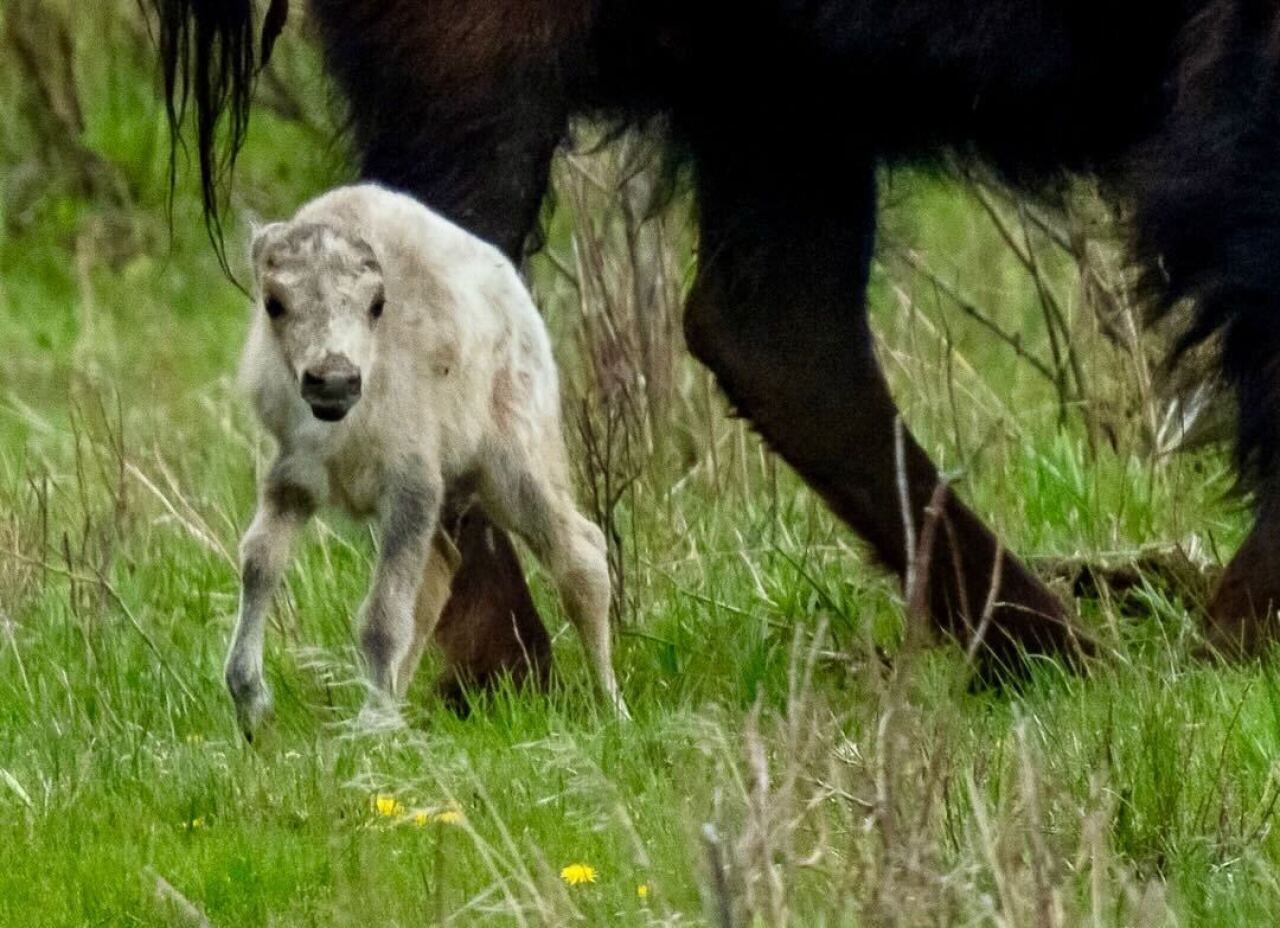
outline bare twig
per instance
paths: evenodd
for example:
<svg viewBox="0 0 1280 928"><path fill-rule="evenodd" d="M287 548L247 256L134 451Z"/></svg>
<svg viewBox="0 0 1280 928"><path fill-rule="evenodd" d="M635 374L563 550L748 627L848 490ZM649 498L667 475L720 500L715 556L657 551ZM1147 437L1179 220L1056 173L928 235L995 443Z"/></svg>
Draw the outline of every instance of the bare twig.
<svg viewBox="0 0 1280 928"><path fill-rule="evenodd" d="M1004 547L997 542L991 580L986 601L978 625L974 630L972 639L966 651L966 664L973 667L979 649L993 620L995 610L998 604L998 595L1002 582Z"/></svg>

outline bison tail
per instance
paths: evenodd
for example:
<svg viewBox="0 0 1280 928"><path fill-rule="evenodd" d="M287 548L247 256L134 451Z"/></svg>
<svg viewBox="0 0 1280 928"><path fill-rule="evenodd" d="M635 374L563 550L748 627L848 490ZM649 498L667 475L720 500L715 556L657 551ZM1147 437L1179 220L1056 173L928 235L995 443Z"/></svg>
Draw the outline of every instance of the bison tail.
<svg viewBox="0 0 1280 928"><path fill-rule="evenodd" d="M165 100L170 132L170 197L174 191L176 158L188 112L193 113L197 157L200 170L204 212L210 235L225 270L226 264L220 224L220 187L231 171L245 139L255 76L267 59L287 17L288 0L270 0L260 43L255 34L255 0L150 0L158 20L157 34Z"/></svg>

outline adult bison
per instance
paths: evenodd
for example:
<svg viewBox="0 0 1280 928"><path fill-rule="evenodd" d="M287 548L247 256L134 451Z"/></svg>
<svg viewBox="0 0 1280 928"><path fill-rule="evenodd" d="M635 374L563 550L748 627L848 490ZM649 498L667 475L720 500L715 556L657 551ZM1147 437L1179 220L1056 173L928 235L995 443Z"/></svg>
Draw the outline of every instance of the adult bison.
<svg viewBox="0 0 1280 928"><path fill-rule="evenodd" d="M536 222L552 156L574 116L662 126L671 151L692 167L700 220L699 270L686 311L687 342L754 426L900 576L918 562L935 620L963 638L972 635L994 580L999 584L985 646L997 660L1025 652L1078 652L1068 610L947 490L925 452L903 431L873 351L864 298L876 227L876 167L953 156L981 161L1013 185L1033 191L1073 174L1095 175L1133 214L1133 253L1154 313L1186 309L1184 346L1212 338L1240 406L1237 462L1256 506L1256 526L1226 572L1211 608L1211 639L1252 650L1272 638L1271 606L1280 603L1280 490L1277 486L1280 266L1280 7L1274 0L825 0L310 0L330 73L346 97L364 176L407 190L516 256ZM284 22L286 0L271 0L260 42L252 0L156 0L170 115L192 105L208 208L216 207L217 167L243 138L253 73ZM933 537L922 557L908 556L909 537ZM483 576L491 566L474 562L463 568ZM487 557L513 556L500 544Z"/></svg>

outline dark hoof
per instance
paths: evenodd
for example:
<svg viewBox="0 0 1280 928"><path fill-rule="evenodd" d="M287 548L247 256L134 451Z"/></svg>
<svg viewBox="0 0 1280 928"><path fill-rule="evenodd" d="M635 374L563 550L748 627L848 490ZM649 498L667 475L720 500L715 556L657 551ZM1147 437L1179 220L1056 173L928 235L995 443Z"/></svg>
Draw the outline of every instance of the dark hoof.
<svg viewBox="0 0 1280 928"><path fill-rule="evenodd" d="M1249 660L1260 656L1277 639L1276 604L1280 603L1280 590L1270 593L1254 588L1247 579L1234 577L1229 569L1210 604L1204 629L1205 655L1233 661Z"/></svg>
<svg viewBox="0 0 1280 928"><path fill-rule="evenodd" d="M1032 667L1046 659L1055 660L1073 673L1086 674L1091 660L1099 655L1098 643L1075 620L1064 605L1050 590L1028 575L1013 578L1019 588L1001 590L1006 596L991 614L990 620L979 625L973 634L981 636L975 645L972 635L967 646L974 659L974 684L978 687L1002 687L1024 681L1029 675Z"/></svg>
<svg viewBox="0 0 1280 928"><path fill-rule="evenodd" d="M456 676L447 672L437 684L437 695L449 711L462 720L471 716L472 707L468 694L468 687Z"/></svg>
<svg viewBox="0 0 1280 928"><path fill-rule="evenodd" d="M1255 526L1223 573L1209 606L1204 635L1206 646L1213 654L1232 660L1249 659L1260 655L1277 640L1276 608L1280 606L1280 528L1273 519L1261 519Z"/></svg>

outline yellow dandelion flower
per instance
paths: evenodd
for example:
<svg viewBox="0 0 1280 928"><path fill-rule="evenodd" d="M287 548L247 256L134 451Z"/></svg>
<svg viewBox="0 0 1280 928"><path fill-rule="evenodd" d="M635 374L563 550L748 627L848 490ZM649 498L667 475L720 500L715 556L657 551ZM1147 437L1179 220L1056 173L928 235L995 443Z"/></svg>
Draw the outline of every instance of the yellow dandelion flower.
<svg viewBox="0 0 1280 928"><path fill-rule="evenodd" d="M417 809L408 816L408 821L418 827L423 827L432 823L447 825L460 825L464 820L464 814L459 809L446 809L438 812L434 812L424 809Z"/></svg>
<svg viewBox="0 0 1280 928"><path fill-rule="evenodd" d="M202 816L198 816L185 823L184 828L189 831L201 829L206 826L206 819Z"/></svg>
<svg viewBox="0 0 1280 928"><path fill-rule="evenodd" d="M385 817L394 817L404 814L405 808L403 804L393 796L385 794L379 794L374 797L373 802L373 810L378 816Z"/></svg>
<svg viewBox="0 0 1280 928"><path fill-rule="evenodd" d="M588 864L580 863L576 863L565 866L561 871L560 875L563 881L570 886L574 886L586 883L596 883L598 875L596 869Z"/></svg>
<svg viewBox="0 0 1280 928"><path fill-rule="evenodd" d="M648 884L642 883L637 886L636 891L637 897L641 899L647 899L649 895L650 891Z"/></svg>

